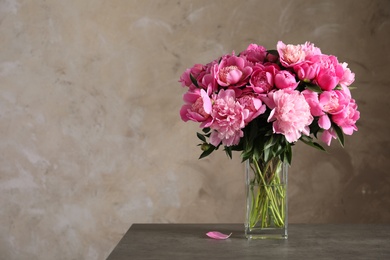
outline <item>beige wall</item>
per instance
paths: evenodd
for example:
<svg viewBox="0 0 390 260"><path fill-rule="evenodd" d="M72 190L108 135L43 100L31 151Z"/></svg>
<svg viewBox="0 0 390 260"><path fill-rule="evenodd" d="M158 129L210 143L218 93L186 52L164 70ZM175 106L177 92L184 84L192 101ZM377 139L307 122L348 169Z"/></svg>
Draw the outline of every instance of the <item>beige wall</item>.
<svg viewBox="0 0 390 260"><path fill-rule="evenodd" d="M294 149L294 157L289 179L289 223L390 223L389 135L390 1L323 1L238 0L200 1L136 1L104 0L89 1L0 0L0 259L104 259L133 222L165 222L242 222L244 211L243 171L238 154L230 162L222 152L200 161L196 138L197 124L181 122L179 115L184 90L177 81L183 70L198 62L204 63L232 50L241 51L251 42L274 48L278 40L296 44L311 40L326 53L338 56L340 61L345 61L356 74L354 95L361 111L361 119L358 123L359 132L346 139L346 148L342 149L335 141L327 154L312 150L300 143Z"/></svg>

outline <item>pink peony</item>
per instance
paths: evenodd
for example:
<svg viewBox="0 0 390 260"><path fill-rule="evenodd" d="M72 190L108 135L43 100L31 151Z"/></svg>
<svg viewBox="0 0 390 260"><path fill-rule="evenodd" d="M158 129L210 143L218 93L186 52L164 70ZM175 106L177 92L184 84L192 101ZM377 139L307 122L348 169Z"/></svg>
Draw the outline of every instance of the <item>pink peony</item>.
<svg viewBox="0 0 390 260"><path fill-rule="evenodd" d="M337 85L339 81L338 77L331 71L329 70L321 70L317 78L318 85L320 86L322 90L329 91L334 89Z"/></svg>
<svg viewBox="0 0 390 260"><path fill-rule="evenodd" d="M204 66L201 64L195 64L192 68L186 69L184 73L181 76L179 82L181 82L182 86L184 87L186 86L190 88L191 89L195 89L196 87L193 83L190 77L190 74L196 79L201 72L204 71Z"/></svg>
<svg viewBox="0 0 390 260"><path fill-rule="evenodd" d="M218 90L218 84L215 78L213 69L214 65L218 64L218 61L215 60L205 65L204 70L204 72L199 75L197 79L199 83L199 86L211 92L214 92Z"/></svg>
<svg viewBox="0 0 390 260"><path fill-rule="evenodd" d="M360 118L360 113L357 109L357 104L356 104L354 99L351 99L347 107L340 112L336 114L332 115L332 121L334 122L343 130L344 134L348 135L352 135L353 131L357 131L358 130L356 124L355 126L356 121Z"/></svg>
<svg viewBox="0 0 390 260"><path fill-rule="evenodd" d="M211 93L217 90L218 89L218 85L215 79L213 71L213 66L219 63L215 60L205 65L197 64L196 64L191 68L185 70L185 71L181 76L179 82L182 82L181 83L183 87L187 86L190 90L194 90L199 87L205 89L205 90L210 89ZM196 80L198 87L194 85L191 79L191 78L190 74Z"/></svg>
<svg viewBox="0 0 390 260"><path fill-rule="evenodd" d="M285 45L282 41L278 41L277 46L277 50L279 54L281 64L285 67L292 67L304 61L306 56L305 52L301 45L290 45L292 44Z"/></svg>
<svg viewBox="0 0 390 260"><path fill-rule="evenodd" d="M319 101L319 97L318 93L305 89L307 90L301 91L310 107L311 114L314 116L320 116L324 114L324 113L321 106L320 105Z"/></svg>
<svg viewBox="0 0 390 260"><path fill-rule="evenodd" d="M244 119L246 125L258 116L264 113L266 109L266 107L259 98L256 97L252 94L245 94L238 98L238 102L245 108L243 109L247 109L249 114L245 120Z"/></svg>
<svg viewBox="0 0 390 260"><path fill-rule="evenodd" d="M321 136L321 140L329 146L333 137L334 140L337 136L335 132L331 126L333 122L341 128L345 134L350 135L357 130L355 123L359 119L360 115L354 100L352 99L348 88L345 87L341 90L329 91L325 91L320 94L305 89L302 93L309 105L311 110L311 115L319 117L318 126L324 130Z"/></svg>
<svg viewBox="0 0 390 260"><path fill-rule="evenodd" d="M320 128L327 130L331 128L331 119L329 115L340 113L350 102L350 98L347 93L341 90L333 91L325 91L320 94L314 92L309 90L304 90L302 93L304 96L310 107L311 113L314 116L318 116L319 118L318 124Z"/></svg>
<svg viewBox="0 0 390 260"><path fill-rule="evenodd" d="M268 93L274 86L274 77L277 71L277 67L273 65L265 66L261 65L257 65L254 69L249 82L250 84L248 87L253 89L254 92L260 94L264 93Z"/></svg>
<svg viewBox="0 0 390 260"><path fill-rule="evenodd" d="M215 78L220 86L226 87L230 86L241 87L247 83L252 72L252 66L248 65L245 59L243 58L232 55L227 55L222 58L219 64L214 65L214 74Z"/></svg>
<svg viewBox="0 0 390 260"><path fill-rule="evenodd" d="M319 69L319 64L315 63L308 62L304 62L300 64L294 66L294 70L296 73L299 79L306 82L309 82L317 76Z"/></svg>
<svg viewBox="0 0 390 260"><path fill-rule="evenodd" d="M319 127L326 130L330 128L331 126L331 122L329 116L324 112L319 100L319 96L318 93L308 90L304 90L302 93L310 107L311 115L319 117L318 123Z"/></svg>
<svg viewBox="0 0 390 260"><path fill-rule="evenodd" d="M303 95L299 91L291 90L285 89L287 90L279 90L273 93L271 98L275 106L276 107L271 108L272 110L268 119L268 122L273 122L273 133L283 134L288 142L291 143L296 142L300 138L302 134L309 135L310 133L309 125L313 122L313 117L310 112L310 108Z"/></svg>
<svg viewBox="0 0 390 260"><path fill-rule="evenodd" d="M183 105L180 111L181 119L186 122L190 120L197 122L202 122L201 127L208 127L213 119L210 116L212 107L210 98L206 92L202 89L196 89L192 91L188 91L185 95L184 93L183 99L187 104Z"/></svg>
<svg viewBox="0 0 390 260"><path fill-rule="evenodd" d="M322 90L327 91L333 90L338 84L342 78L344 73L344 69L341 64L339 64L335 56L321 55L317 55L310 58L311 62L319 65L319 68L317 76L315 79L315 81L319 86Z"/></svg>
<svg viewBox="0 0 390 260"><path fill-rule="evenodd" d="M275 76L275 84L278 89L289 89L293 90L298 86L299 82L297 82L294 75L288 71L284 70L280 70L282 71L278 71Z"/></svg>
<svg viewBox="0 0 390 260"><path fill-rule="evenodd" d="M320 118L319 122L319 126L324 129L329 129L331 125L331 121L328 115L329 114L335 114L339 113L348 106L350 99L351 98L342 91L325 91L319 95L319 102L322 109L326 114L321 117Z"/></svg>
<svg viewBox="0 0 390 260"><path fill-rule="evenodd" d="M254 44L250 44L245 51L244 51L240 53L240 57L244 57L248 61L255 65L255 64L259 63L263 63L263 62L265 59L267 53L265 47Z"/></svg>
<svg viewBox="0 0 390 260"><path fill-rule="evenodd" d="M309 42L305 42L305 44L301 45L302 49L305 53L305 59L309 59L311 57L316 55L320 55L322 54L320 49L319 48L314 46L315 45Z"/></svg>
<svg viewBox="0 0 390 260"><path fill-rule="evenodd" d="M245 126L245 120L249 115L249 111L242 105L236 100L235 91L230 89L226 90L222 89L214 98L214 103L212 107L211 115L213 119L213 121L210 127L213 130L210 137L210 143L215 146L217 146L222 142L223 145L228 146L237 145L243 135L243 131L242 130Z"/></svg>
<svg viewBox="0 0 390 260"><path fill-rule="evenodd" d="M355 100L351 99L350 100L347 106L339 112L335 114L331 115L331 120L339 126L342 130L344 134L348 135L352 135L353 131L357 131L358 129L356 125L355 126L356 122L360 117L360 113L357 109L357 104L356 106ZM337 138L337 136L333 128L329 128L329 129L324 131L321 136L321 140L329 146L331 144L331 140Z"/></svg>
<svg viewBox="0 0 390 260"><path fill-rule="evenodd" d="M349 65L345 62L341 64L343 68L343 75L339 83L341 86L345 87L349 86L354 82L355 78L355 74L351 72L351 71L347 66Z"/></svg>
<svg viewBox="0 0 390 260"><path fill-rule="evenodd" d="M350 101L350 97L347 95L342 91L337 90L335 91L325 91L319 95L319 102L323 111L330 114L336 114L343 110L346 106L347 107Z"/></svg>

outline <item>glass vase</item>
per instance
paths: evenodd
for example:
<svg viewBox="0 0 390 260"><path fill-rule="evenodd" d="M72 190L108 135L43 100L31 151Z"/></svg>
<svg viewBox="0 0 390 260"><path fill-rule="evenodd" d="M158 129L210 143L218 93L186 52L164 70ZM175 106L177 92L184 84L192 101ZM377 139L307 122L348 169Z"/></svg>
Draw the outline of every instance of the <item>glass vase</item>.
<svg viewBox="0 0 390 260"><path fill-rule="evenodd" d="M249 239L287 239L288 235L287 230L288 225L287 196L287 180L288 164L283 162L278 158L273 158L266 162L261 159L257 160L249 160L245 161L246 180L246 209L245 236Z"/></svg>

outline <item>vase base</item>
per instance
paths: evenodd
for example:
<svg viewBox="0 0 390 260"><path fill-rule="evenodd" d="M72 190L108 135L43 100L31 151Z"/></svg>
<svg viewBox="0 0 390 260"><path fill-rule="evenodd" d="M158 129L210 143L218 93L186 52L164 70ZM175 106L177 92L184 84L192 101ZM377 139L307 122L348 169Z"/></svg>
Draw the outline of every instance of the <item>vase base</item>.
<svg viewBox="0 0 390 260"><path fill-rule="evenodd" d="M246 234L246 238L249 240L254 239L279 239L284 240L282 239L286 239L289 237L286 235L274 235L266 234L262 235L254 234L255 235L251 234Z"/></svg>
<svg viewBox="0 0 390 260"><path fill-rule="evenodd" d="M287 228L266 228L250 229L246 228L245 233L246 238L249 239L288 239Z"/></svg>

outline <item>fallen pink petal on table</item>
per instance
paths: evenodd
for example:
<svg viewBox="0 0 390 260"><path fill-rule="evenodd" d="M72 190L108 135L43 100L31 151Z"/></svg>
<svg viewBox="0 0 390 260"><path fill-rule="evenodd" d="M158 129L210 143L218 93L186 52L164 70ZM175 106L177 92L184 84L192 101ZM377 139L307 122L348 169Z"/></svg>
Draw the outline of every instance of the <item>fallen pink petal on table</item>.
<svg viewBox="0 0 390 260"><path fill-rule="evenodd" d="M229 235L221 233L222 232L215 231L211 231L205 234L207 235L207 236L214 239L218 239L221 240L229 238L232 234L231 232Z"/></svg>

